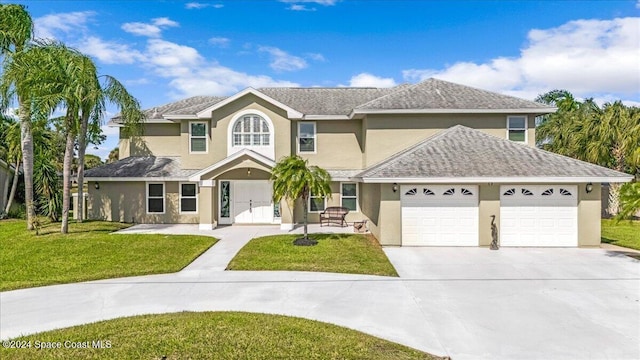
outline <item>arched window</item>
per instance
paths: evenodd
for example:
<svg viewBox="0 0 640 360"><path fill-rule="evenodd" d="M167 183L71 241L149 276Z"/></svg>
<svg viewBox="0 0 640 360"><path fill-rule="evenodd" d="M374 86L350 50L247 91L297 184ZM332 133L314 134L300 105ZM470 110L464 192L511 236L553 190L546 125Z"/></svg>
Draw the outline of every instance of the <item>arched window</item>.
<svg viewBox="0 0 640 360"><path fill-rule="evenodd" d="M232 135L233 139L233 146L266 146L270 145L270 135L269 126L266 120L260 116L255 114L248 114L237 119L233 127Z"/></svg>

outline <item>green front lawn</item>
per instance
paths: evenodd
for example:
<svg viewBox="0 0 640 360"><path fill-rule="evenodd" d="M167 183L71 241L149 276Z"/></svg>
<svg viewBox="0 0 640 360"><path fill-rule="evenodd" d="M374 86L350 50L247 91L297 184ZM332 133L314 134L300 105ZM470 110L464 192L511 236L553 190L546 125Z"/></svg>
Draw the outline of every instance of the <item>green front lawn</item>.
<svg viewBox="0 0 640 360"><path fill-rule="evenodd" d="M619 222L609 219L602 219L601 222L602 227L601 234L601 238L602 242L629 248L640 250L640 221L634 221L624 220Z"/></svg>
<svg viewBox="0 0 640 360"><path fill-rule="evenodd" d="M0 291L39 286L119 277L176 272L183 268L214 244L217 240L211 237L179 235L157 235L141 234L113 235L109 233L131 225L110 222L90 221L79 224L71 221L68 235L59 234L60 223L43 224L40 228L40 235L27 231L25 220L1 220L0 225Z"/></svg>
<svg viewBox="0 0 640 360"><path fill-rule="evenodd" d="M230 312L207 312L203 313L183 313L141 316L116 319L23 337L16 340L30 342L31 349L0 349L0 358L15 359L270 359L441 359L429 354L352 330L321 322L284 316ZM62 349L35 349L36 342L61 342ZM90 348L65 348L65 341L82 345L86 343ZM97 340L102 340L103 349L91 348Z"/></svg>
<svg viewBox="0 0 640 360"><path fill-rule="evenodd" d="M377 241L372 236L343 234L311 234L311 238L318 240L318 244L314 246L293 246L293 241L302 235L281 235L269 236L253 239L244 247L240 251L229 264L227 270L272 270L329 272L391 276L398 276L395 270L385 255Z"/></svg>

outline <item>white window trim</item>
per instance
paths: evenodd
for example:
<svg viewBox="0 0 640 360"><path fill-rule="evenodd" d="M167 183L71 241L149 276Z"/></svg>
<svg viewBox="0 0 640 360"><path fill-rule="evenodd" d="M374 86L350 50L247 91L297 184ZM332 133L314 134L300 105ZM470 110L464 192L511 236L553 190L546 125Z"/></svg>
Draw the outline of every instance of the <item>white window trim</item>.
<svg viewBox="0 0 640 360"><path fill-rule="evenodd" d="M298 154L315 154L317 153L318 141L317 126L316 122L313 122L306 121L302 122L298 122L297 129L297 134L296 138L297 146L297 150ZM314 150L312 151L300 151L300 128L302 124L312 124L314 129Z"/></svg>
<svg viewBox="0 0 640 360"><path fill-rule="evenodd" d="M166 213L166 186L165 182L147 182L146 184L145 182L146 192L146 197L145 201L146 213L149 215L161 215ZM153 185L151 184L161 184L162 186L163 193L162 197L163 205L163 211L161 212L149 212L149 185ZM157 197L153 197L153 199L157 199Z"/></svg>
<svg viewBox="0 0 640 360"><path fill-rule="evenodd" d="M527 144L528 142L528 116L526 115L508 115L506 121L506 139L517 143L522 143ZM515 128L511 129L509 126L509 119L513 117L524 117L524 128ZM519 141L510 140L509 136L510 130L524 130L524 141L521 142Z"/></svg>
<svg viewBox="0 0 640 360"><path fill-rule="evenodd" d="M198 212L198 201L199 187L197 182L180 182L179 185L179 201L178 205L180 214L197 214ZM184 184L194 184L195 186L195 190L196 210L194 211L182 211L182 204L181 200L183 199L182 190L182 185ZM188 199L193 198L189 196L190 197L183 197Z"/></svg>
<svg viewBox="0 0 640 360"><path fill-rule="evenodd" d="M343 206L342 200L344 196L343 195L343 190L342 185L345 184L354 184L356 187L356 193L355 197L351 196L348 196L345 198L350 199L355 198L356 202L356 209L354 210L350 210L350 212L354 212L356 213L360 212L359 203L359 187L357 182L340 182L340 206Z"/></svg>
<svg viewBox="0 0 640 360"><path fill-rule="evenodd" d="M275 127L273 122L269 116L263 112L255 109L246 109L239 112L234 115L227 128L227 156L230 156L243 149L248 149L256 152L272 160L275 160ZM233 146L233 128L237 121L248 115L257 115L263 118L267 122L269 129L269 145L263 145L259 146L247 145Z"/></svg>
<svg viewBox="0 0 640 360"><path fill-rule="evenodd" d="M190 121L189 124L189 145L188 143L189 150L189 154L207 154L209 149L209 135L208 137L209 131L209 126L207 121ZM194 137L192 134L192 124L204 124L205 126L205 136L204 134L205 142L205 151L192 151L192 146L191 141L193 138L203 138L200 136L196 136Z"/></svg>
<svg viewBox="0 0 640 360"><path fill-rule="evenodd" d="M312 195L310 191L307 201L307 205L308 213L320 213L324 211L327 207L327 196L322 197L324 202L323 210L317 211L312 211L311 208L311 203ZM321 196L313 196L313 198L317 198Z"/></svg>

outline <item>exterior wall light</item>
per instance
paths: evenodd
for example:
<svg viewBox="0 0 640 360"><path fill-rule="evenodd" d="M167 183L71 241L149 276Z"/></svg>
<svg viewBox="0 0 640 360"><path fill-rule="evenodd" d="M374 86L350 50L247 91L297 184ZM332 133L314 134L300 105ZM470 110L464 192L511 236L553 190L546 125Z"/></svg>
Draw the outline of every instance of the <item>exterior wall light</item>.
<svg viewBox="0 0 640 360"><path fill-rule="evenodd" d="M398 185L397 183L393 183L392 189L394 193L398 191Z"/></svg>
<svg viewBox="0 0 640 360"><path fill-rule="evenodd" d="M247 168L247 175L248 177L251 176L251 168Z"/></svg>
<svg viewBox="0 0 640 360"><path fill-rule="evenodd" d="M94 186L97 191L100 187L100 186L99 182L95 182Z"/></svg>
<svg viewBox="0 0 640 360"><path fill-rule="evenodd" d="M590 183L586 184L585 191L586 189L586 193L591 193L593 190L593 185L590 181Z"/></svg>

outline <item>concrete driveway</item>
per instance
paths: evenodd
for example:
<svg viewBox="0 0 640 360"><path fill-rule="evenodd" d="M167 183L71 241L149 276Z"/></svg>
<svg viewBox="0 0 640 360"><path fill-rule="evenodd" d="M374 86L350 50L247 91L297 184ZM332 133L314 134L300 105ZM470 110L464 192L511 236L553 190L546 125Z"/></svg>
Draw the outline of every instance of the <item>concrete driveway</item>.
<svg viewBox="0 0 640 360"><path fill-rule="evenodd" d="M415 299L426 321L432 324L442 346L453 359L479 358L498 359L640 359L640 262L615 252L601 249L551 248L503 248L497 252L484 248L385 248L386 253L403 279L403 284Z"/></svg>
<svg viewBox="0 0 640 360"><path fill-rule="evenodd" d="M275 227L228 227L215 230L210 234L223 239L180 273L106 280L19 290L0 293L0 339L63 327L130 315L184 311L244 311L290 315L328 322L358 330L438 355L447 355L455 359L640 359L640 262L604 249L502 249L494 252L484 248L384 248L402 278L303 272L283 272L223 271L223 265L250 237L281 232Z"/></svg>

